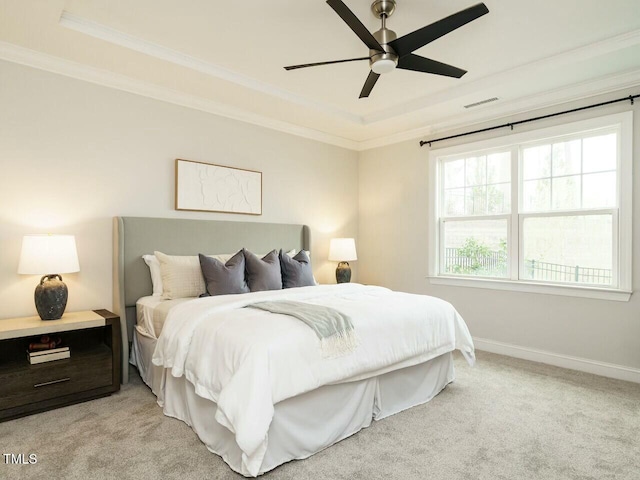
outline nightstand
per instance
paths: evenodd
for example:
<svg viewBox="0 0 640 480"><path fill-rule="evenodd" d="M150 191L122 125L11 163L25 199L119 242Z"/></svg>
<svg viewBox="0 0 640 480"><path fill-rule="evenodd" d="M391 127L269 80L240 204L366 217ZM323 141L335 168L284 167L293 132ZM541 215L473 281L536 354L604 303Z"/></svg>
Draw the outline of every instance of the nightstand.
<svg viewBox="0 0 640 480"><path fill-rule="evenodd" d="M121 338L119 317L106 310L65 313L60 320L43 321L38 317L30 317L0 320L0 422L108 395L119 390L121 374ZM39 340L41 335L52 335L61 337L71 354L69 358L31 365L27 357L28 344Z"/></svg>

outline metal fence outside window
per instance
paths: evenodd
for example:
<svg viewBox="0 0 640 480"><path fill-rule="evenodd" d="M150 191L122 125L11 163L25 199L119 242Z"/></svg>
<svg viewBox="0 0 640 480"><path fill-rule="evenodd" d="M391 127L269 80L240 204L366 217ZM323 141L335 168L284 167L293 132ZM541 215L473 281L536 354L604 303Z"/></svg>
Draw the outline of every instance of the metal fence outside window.
<svg viewBox="0 0 640 480"><path fill-rule="evenodd" d="M525 268L530 279L537 280L549 280L561 282L587 283L591 284L610 285L612 280L612 270L596 268L564 265L533 260L525 260Z"/></svg>
<svg viewBox="0 0 640 480"><path fill-rule="evenodd" d="M535 280L604 285L612 285L612 269L606 269L565 265L533 260L525 260L525 274L527 279ZM492 251L487 255L474 258L464 255L460 255L458 248L446 248L444 261L445 265L445 273L472 273L489 272L504 269L507 261L505 251Z"/></svg>
<svg viewBox="0 0 640 480"><path fill-rule="evenodd" d="M458 248L445 248L445 273L460 273L460 270L466 273L475 267L479 266L482 271L490 271L503 269L506 264L506 253L501 251L491 251L488 255L484 255L479 257L472 257L460 254Z"/></svg>

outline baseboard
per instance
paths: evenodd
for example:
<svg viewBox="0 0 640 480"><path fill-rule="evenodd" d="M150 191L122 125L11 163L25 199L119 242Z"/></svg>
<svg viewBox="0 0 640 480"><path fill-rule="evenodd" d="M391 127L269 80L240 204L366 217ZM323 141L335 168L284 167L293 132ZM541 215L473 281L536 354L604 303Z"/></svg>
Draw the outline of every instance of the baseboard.
<svg viewBox="0 0 640 480"><path fill-rule="evenodd" d="M473 339L476 349L489 352L551 365L569 369L581 371L611 378L628 381L636 383L640 383L640 369L575 357L499 342L487 339L474 337Z"/></svg>

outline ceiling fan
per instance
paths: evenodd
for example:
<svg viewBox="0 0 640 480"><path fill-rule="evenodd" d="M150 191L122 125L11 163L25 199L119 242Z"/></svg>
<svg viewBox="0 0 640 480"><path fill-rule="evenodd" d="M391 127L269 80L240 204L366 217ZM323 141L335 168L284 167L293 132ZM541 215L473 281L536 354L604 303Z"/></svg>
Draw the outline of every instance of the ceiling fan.
<svg viewBox="0 0 640 480"><path fill-rule="evenodd" d="M369 56L364 57L306 64L285 67L285 71L309 67L365 60L369 60L371 70L362 90L359 98L368 97L379 78L381 74L388 73L396 68L457 78L461 77L468 71L417 55L412 52L464 25L488 13L488 9L484 3L477 4L399 38L395 32L386 27L386 19L394 13L396 6L396 0L375 0L371 6L372 13L383 22L381 29L372 34L346 5L340 0L327 0L327 4L340 16L369 49Z"/></svg>

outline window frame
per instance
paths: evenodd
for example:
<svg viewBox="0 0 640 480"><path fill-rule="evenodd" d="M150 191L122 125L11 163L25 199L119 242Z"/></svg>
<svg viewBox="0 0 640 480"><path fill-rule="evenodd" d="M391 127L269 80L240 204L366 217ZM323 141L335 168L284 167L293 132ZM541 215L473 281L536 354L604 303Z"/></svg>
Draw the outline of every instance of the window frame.
<svg viewBox="0 0 640 480"><path fill-rule="evenodd" d="M429 151L429 252L428 279L433 284L483 288L628 301L632 292L632 173L633 111L609 115L533 130ZM541 212L522 212L522 174L521 148L559 141L567 141L573 138L585 138L591 131L618 132L617 184L618 206L611 208L593 208L581 210L556 210ZM594 285L519 279L519 272L524 266L524 240L521 235L524 219L534 217L569 216L573 213L579 215L612 214L613 246L612 286L602 287ZM511 150L511 211L507 214L495 214L452 216L439 216L441 208L444 204L443 172L442 163L454 156L488 154L501 150ZM451 221L495 220L507 217L507 277L482 277L439 273L444 261L444 223Z"/></svg>

